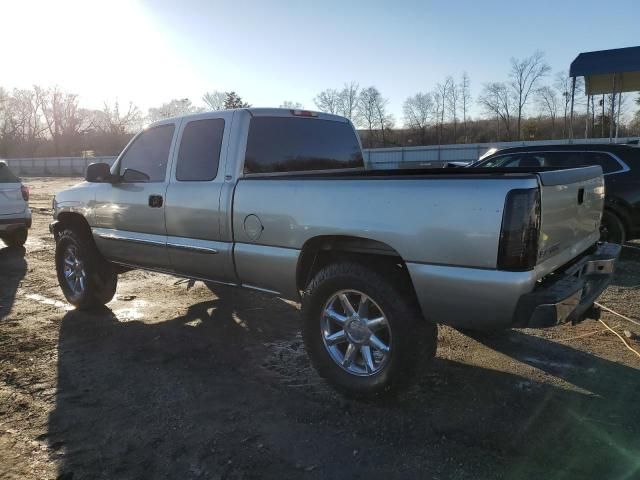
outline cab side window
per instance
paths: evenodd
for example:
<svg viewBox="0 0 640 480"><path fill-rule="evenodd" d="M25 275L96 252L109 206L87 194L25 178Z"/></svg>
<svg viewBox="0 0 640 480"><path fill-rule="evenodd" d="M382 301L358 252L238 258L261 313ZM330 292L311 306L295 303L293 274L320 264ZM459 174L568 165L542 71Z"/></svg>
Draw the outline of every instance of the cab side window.
<svg viewBox="0 0 640 480"><path fill-rule="evenodd" d="M492 160L487 161L486 164L482 165L484 167L494 167L511 168L515 167L536 166L541 166L537 163L536 165L530 165L528 164L531 160L529 155L525 153L516 153L514 154L510 154L497 157Z"/></svg>
<svg viewBox="0 0 640 480"><path fill-rule="evenodd" d="M538 166L545 167L577 168L585 164L583 154L579 152L534 152L530 155L538 160Z"/></svg>
<svg viewBox="0 0 640 480"><path fill-rule="evenodd" d="M209 181L214 179L217 175L223 138L225 123L223 119L208 119L189 122L183 132L180 145L176 169L176 180L181 181Z"/></svg>
<svg viewBox="0 0 640 480"><path fill-rule="evenodd" d="M595 152L585 153L585 164L592 165L600 165L602 168L604 174L611 173L622 170L622 167L619 162L609 155L605 153Z"/></svg>
<svg viewBox="0 0 640 480"><path fill-rule="evenodd" d="M165 178L170 148L173 137L174 129L174 125L161 125L142 132L128 148L121 159L119 171L122 176L127 168L140 172L148 177L148 180L142 180L138 174L135 180L137 182L145 181L148 182L163 182ZM122 181L126 182L128 181L125 177Z"/></svg>

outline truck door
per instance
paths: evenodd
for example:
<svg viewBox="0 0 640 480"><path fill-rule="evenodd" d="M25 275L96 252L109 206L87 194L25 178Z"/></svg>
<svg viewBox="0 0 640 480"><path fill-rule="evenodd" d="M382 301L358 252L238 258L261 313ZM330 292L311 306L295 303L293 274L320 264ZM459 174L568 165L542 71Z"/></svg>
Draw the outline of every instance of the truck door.
<svg viewBox="0 0 640 480"><path fill-rule="evenodd" d="M231 235L226 226L227 213L221 205L221 196L225 179L225 160L233 116L233 112L221 112L214 117L186 119L182 123L178 137L176 160L172 168L171 178L166 194L166 220L168 253L172 268L176 273L190 277L226 282L234 282Z"/></svg>
<svg viewBox="0 0 640 480"><path fill-rule="evenodd" d="M175 122L168 122L143 131L137 135L115 163L111 173L120 175L120 181L112 183L96 184L96 191L93 235L100 250L108 259L127 264L169 270L170 266L166 244L165 211L165 197L168 181L168 167L174 136L177 126Z"/></svg>

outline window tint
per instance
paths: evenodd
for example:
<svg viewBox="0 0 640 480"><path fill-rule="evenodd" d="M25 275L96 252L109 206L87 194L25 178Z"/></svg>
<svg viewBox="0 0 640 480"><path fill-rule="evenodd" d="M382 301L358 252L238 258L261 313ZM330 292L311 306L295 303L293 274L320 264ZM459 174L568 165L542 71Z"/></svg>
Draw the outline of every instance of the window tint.
<svg viewBox="0 0 640 480"><path fill-rule="evenodd" d="M18 183L20 182L19 178L10 171L8 166L4 163L0 161L0 183Z"/></svg>
<svg viewBox="0 0 640 480"><path fill-rule="evenodd" d="M622 166L613 158L609 155L605 153L599 153L591 152L585 154L585 164L592 165L599 165L603 168L603 173L611 173L620 170L622 170Z"/></svg>
<svg viewBox="0 0 640 480"><path fill-rule="evenodd" d="M123 174L126 168L137 170L149 176L148 182L164 182L171 142L173 137L174 129L174 125L162 125L150 129L140 134L125 152L120 163L120 174Z"/></svg>
<svg viewBox="0 0 640 480"><path fill-rule="evenodd" d="M482 167L523 167L540 166L539 160L536 160L523 153L498 156L488 160L479 166Z"/></svg>
<svg viewBox="0 0 640 480"><path fill-rule="evenodd" d="M548 167L576 168L584 164L584 158L582 153L576 152L536 152L529 154L538 160L539 166Z"/></svg>
<svg viewBox="0 0 640 480"><path fill-rule="evenodd" d="M183 132L179 152L176 170L176 179L180 181L206 181L214 179L217 174L225 124L223 119L208 119L189 122Z"/></svg>
<svg viewBox="0 0 640 480"><path fill-rule="evenodd" d="M485 167L525 167L529 168L546 167L563 167L568 168L577 167L585 164L583 154L579 152L524 152L500 156L488 160L480 166Z"/></svg>
<svg viewBox="0 0 640 480"><path fill-rule="evenodd" d="M251 120L246 152L244 173L258 173L317 170L364 167L363 158L356 135L350 124L341 122L306 118L268 117L256 117Z"/></svg>

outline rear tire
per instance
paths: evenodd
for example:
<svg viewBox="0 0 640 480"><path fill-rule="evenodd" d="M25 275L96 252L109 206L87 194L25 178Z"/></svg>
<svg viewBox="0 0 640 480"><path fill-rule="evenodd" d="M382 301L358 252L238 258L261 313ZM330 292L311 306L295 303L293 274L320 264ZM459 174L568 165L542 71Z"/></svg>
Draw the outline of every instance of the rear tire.
<svg viewBox="0 0 640 480"><path fill-rule="evenodd" d="M23 246L26 242L28 235L28 230L25 228L20 228L7 234L2 238L5 244L9 247L19 247Z"/></svg>
<svg viewBox="0 0 640 480"><path fill-rule="evenodd" d="M85 232L69 229L65 229L57 236L55 259L58 281L67 301L79 309L89 309L105 305L114 297L117 285L117 274L115 268L101 256L89 234Z"/></svg>
<svg viewBox="0 0 640 480"><path fill-rule="evenodd" d="M625 225L618 215L608 210L604 210L601 225L601 240L612 243L620 244L624 244L627 237Z"/></svg>
<svg viewBox="0 0 640 480"><path fill-rule="evenodd" d="M356 397L369 397L396 392L407 386L415 375L435 356L437 341L437 326L424 319L415 301L409 293L399 291L380 273L355 263L342 263L327 265L314 276L303 295L302 307L304 343L312 363L322 377L343 394ZM340 295L345 295L353 311L345 307L344 298ZM366 307L362 307L363 297L367 297ZM335 321L340 316L340 323Z"/></svg>

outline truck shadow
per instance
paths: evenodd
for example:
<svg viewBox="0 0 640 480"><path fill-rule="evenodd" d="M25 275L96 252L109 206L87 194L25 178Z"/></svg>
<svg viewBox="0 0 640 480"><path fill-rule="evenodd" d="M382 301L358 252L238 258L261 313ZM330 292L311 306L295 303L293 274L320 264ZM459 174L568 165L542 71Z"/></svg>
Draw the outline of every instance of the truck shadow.
<svg viewBox="0 0 640 480"><path fill-rule="evenodd" d="M347 401L325 386L311 369L296 334L299 327L297 308L255 293L221 288L218 298L193 304L184 315L156 323L121 322L108 307L92 313L69 311L60 324L56 405L49 418L47 441L58 459L61 478L289 478L312 477L410 478L438 475L442 478L553 478L552 472L562 472L562 478L611 478L620 473L639 471L637 399L631 404L631 389L640 387L637 371L546 341L539 342L519 333L493 346L520 362L535 364L534 358L548 358L559 363L581 357L581 369L595 367L594 373L573 374L561 369L550 373L582 388L583 392L483 366L439 358L413 389L397 399L368 403ZM267 367L278 362L280 370Z"/></svg>
<svg viewBox="0 0 640 480"><path fill-rule="evenodd" d="M566 345L527 334L523 331L514 330L504 334L493 336L469 334L484 345L505 355L516 361L546 373L556 380L565 382L566 387L556 391L545 389L532 413L527 426L527 435L531 448L530 452L551 465L557 462L559 456L552 453L555 448L561 448L563 453L560 457L566 459L567 463L561 462L560 468L565 469L568 464L573 468L579 465L584 474L583 478L634 478L640 474L640 410L637 406L640 389L640 370L578 350ZM570 475L561 478L574 478Z"/></svg>
<svg viewBox="0 0 640 480"><path fill-rule="evenodd" d="M8 247L4 248L0 248L0 321L9 314L13 305L18 288L27 271L27 263L25 259L25 249L22 247Z"/></svg>

